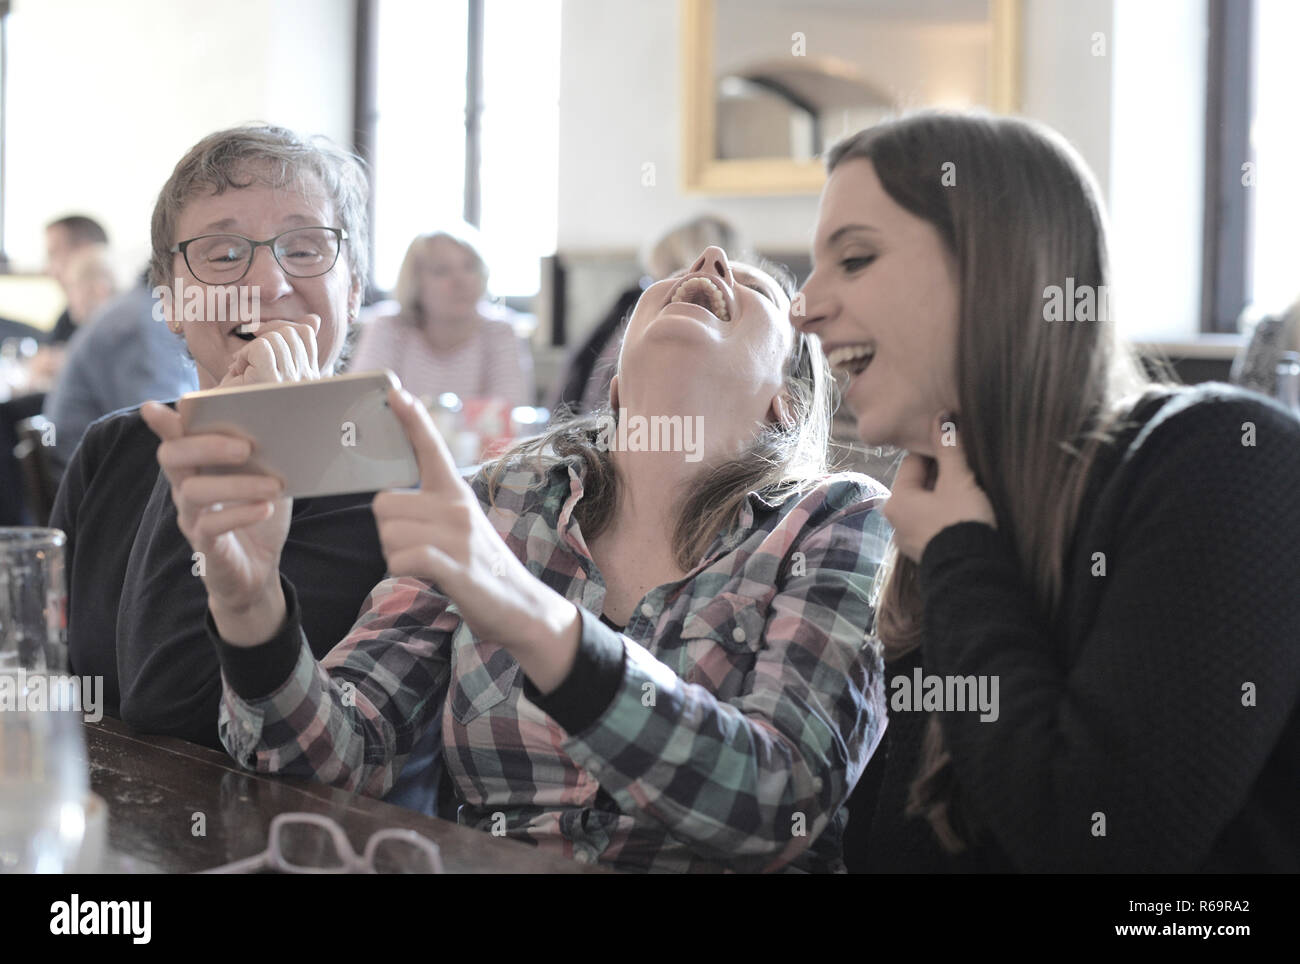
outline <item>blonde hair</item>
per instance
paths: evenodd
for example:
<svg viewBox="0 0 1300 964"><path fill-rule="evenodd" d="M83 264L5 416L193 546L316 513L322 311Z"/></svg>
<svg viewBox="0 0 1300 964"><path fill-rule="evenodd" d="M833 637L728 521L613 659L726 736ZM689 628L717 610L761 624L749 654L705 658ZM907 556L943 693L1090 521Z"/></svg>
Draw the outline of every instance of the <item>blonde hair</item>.
<svg viewBox="0 0 1300 964"><path fill-rule="evenodd" d="M439 230L416 236L409 245L402 262L393 292L393 298L399 303L401 319L418 326L426 321L425 307L420 303L420 273L425 260L430 254L433 245L440 241L450 242L471 256L486 292L489 270L486 262L472 240L468 231L463 229L455 233L448 230Z"/></svg>
<svg viewBox="0 0 1300 964"><path fill-rule="evenodd" d="M66 272L67 281L69 285L80 283L99 281L105 283L112 292L117 290L117 279L109 260L107 248L104 244L90 244L78 249L69 257Z"/></svg>
<svg viewBox="0 0 1300 964"><path fill-rule="evenodd" d="M69 257L64 273L69 313L75 323L79 325L89 321L101 305L113 296L118 290L117 280L109 260L106 246L102 244L89 244L78 249Z"/></svg>
<svg viewBox="0 0 1300 964"><path fill-rule="evenodd" d="M647 272L656 280L666 278L692 264L703 249L711 245L719 247L735 258L744 259L751 257L739 231L728 221L716 215L700 215L678 225L664 234L643 254L642 261Z"/></svg>

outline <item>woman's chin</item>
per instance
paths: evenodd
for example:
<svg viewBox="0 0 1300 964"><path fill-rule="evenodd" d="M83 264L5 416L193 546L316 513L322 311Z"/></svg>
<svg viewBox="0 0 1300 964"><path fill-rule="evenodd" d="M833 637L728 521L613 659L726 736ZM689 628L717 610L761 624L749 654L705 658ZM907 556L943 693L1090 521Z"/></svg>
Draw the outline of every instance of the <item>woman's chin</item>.
<svg viewBox="0 0 1300 964"><path fill-rule="evenodd" d="M896 433L879 417L879 413L875 412L870 409L860 410L850 404L849 408L854 415L857 438L867 447L887 447L895 444Z"/></svg>
<svg viewBox="0 0 1300 964"><path fill-rule="evenodd" d="M869 424L859 420L857 428L857 437L867 448L885 448L892 447L896 444L892 440L892 436L882 432Z"/></svg>

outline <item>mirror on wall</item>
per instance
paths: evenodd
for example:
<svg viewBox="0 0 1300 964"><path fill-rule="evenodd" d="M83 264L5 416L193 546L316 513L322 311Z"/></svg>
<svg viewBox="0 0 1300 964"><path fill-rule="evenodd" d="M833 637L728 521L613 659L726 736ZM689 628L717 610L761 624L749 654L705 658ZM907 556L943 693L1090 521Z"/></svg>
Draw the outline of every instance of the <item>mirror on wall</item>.
<svg viewBox="0 0 1300 964"><path fill-rule="evenodd" d="M966 108L981 107L1004 113L1017 109L1016 49L1019 15L1018 0L681 0L683 84L683 171L686 190L716 194L792 194L818 191L824 177L818 157L838 138L901 112L928 107Z"/></svg>

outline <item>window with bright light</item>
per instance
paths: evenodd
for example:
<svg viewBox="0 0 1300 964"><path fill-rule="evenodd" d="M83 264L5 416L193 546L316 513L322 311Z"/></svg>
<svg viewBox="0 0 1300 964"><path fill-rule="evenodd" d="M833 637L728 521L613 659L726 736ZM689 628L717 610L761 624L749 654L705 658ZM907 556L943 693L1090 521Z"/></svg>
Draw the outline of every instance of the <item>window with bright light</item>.
<svg viewBox="0 0 1300 964"><path fill-rule="evenodd" d="M492 273L491 288L497 295L532 295L540 288L540 258L554 252L557 238L560 33L560 0L487 0L485 5L481 188L481 237Z"/></svg>
<svg viewBox="0 0 1300 964"><path fill-rule="evenodd" d="M379 8L377 100L378 108L374 169L375 197L375 284L391 290L407 246L417 234L461 225L464 212L467 84L466 73L468 17L467 3L420 0L383 0ZM557 228L560 0L488 0L485 6L480 165L480 233L482 252L491 269L490 290L496 296L531 296L539 289L541 258L554 252Z"/></svg>
<svg viewBox="0 0 1300 964"><path fill-rule="evenodd" d="M1300 124L1296 123L1295 40L1300 34L1300 5L1293 0L1256 0L1254 77L1255 113L1251 127L1251 143L1256 165L1250 238L1252 252L1248 299L1265 312L1280 312L1300 296L1300 247L1296 241L1297 226L1300 222L1300 183L1294 173L1300 163Z"/></svg>
<svg viewBox="0 0 1300 964"><path fill-rule="evenodd" d="M415 236L461 221L464 202L467 4L421 0L384 0L379 7L376 95L378 110L375 138L374 195L375 284L391 291L407 247Z"/></svg>

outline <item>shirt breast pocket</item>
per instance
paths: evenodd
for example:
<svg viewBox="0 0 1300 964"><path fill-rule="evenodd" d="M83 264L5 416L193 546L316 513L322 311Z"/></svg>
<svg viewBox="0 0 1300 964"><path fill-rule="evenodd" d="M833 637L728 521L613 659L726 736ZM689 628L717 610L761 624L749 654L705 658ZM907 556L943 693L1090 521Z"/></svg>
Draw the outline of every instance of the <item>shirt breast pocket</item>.
<svg viewBox="0 0 1300 964"><path fill-rule="evenodd" d="M760 602L752 598L729 593L720 593L687 617L682 625L679 673L686 681L706 686L717 695L727 699L730 690L739 689L745 675L752 669L758 653L764 648L763 637L765 618L759 608Z"/></svg>
<svg viewBox="0 0 1300 964"><path fill-rule="evenodd" d="M730 652L756 651L762 648L765 618L760 609L763 601L732 593L719 593L699 608L689 614L683 623L681 634L682 640L709 639Z"/></svg>
<svg viewBox="0 0 1300 964"><path fill-rule="evenodd" d="M482 715L506 699L512 692L520 667L512 655L500 646L475 640L471 632L462 623L453 637L453 679L449 694L453 718L464 726Z"/></svg>

